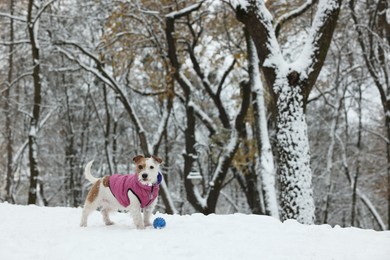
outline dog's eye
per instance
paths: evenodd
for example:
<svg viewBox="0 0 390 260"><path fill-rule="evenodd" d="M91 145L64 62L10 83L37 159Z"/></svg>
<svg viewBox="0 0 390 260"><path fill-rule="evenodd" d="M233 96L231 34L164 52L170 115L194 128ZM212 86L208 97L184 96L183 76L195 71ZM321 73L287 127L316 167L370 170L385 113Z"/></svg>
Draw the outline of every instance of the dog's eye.
<svg viewBox="0 0 390 260"><path fill-rule="evenodd" d="M142 167L144 166L140 165L139 164L138 169L142 170L144 168Z"/></svg>
<svg viewBox="0 0 390 260"><path fill-rule="evenodd" d="M150 169L154 169L154 166L150 166Z"/></svg>

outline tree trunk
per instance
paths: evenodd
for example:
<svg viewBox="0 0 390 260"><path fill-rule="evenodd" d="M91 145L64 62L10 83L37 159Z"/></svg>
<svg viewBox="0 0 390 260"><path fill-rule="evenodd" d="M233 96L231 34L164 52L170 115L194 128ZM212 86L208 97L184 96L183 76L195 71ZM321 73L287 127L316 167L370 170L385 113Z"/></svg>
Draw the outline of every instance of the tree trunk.
<svg viewBox="0 0 390 260"><path fill-rule="evenodd" d="M273 160L273 155L268 133L268 126L266 116L266 108L264 98L264 90L259 69L259 62L257 53L253 42L248 33L246 33L249 61L250 64L249 71L252 90L252 95L255 130L257 145L259 156L258 162L260 166L260 175L262 195L264 203L265 214L279 219L279 214L277 198L275 186L276 173Z"/></svg>
<svg viewBox="0 0 390 260"><path fill-rule="evenodd" d="M75 167L76 158L75 137L73 122L74 119L71 114L72 114L70 105L69 94L65 86L65 91L66 117L68 125L65 131L66 136L65 155L65 165L67 166L65 171L66 181L66 192L67 196L66 200L67 206L78 207L77 198L75 192L75 178L76 174ZM62 85L66 86L65 82L65 77L66 76L62 75Z"/></svg>
<svg viewBox="0 0 390 260"><path fill-rule="evenodd" d="M101 126L103 127L104 135L104 149L106 157L108 167L110 176L111 175L115 173L114 172L112 160L112 154L110 154L110 148L111 136L113 136L111 133L111 113L108 102L108 97L107 88L105 84L103 84L103 94L104 104L106 115L106 121L105 126Z"/></svg>
<svg viewBox="0 0 390 260"><path fill-rule="evenodd" d="M387 161L387 165L386 169L387 177L387 210L388 218L387 229L390 230L390 140L390 100L386 102L385 111L385 120L387 139L386 149Z"/></svg>
<svg viewBox="0 0 390 260"><path fill-rule="evenodd" d="M352 183L352 197L351 218L351 226L355 226L356 222L356 212L357 196L358 178L360 173L361 163L361 152L362 146L361 148L362 130L363 132L362 125L362 90L360 85L359 88L358 109L358 138L356 146L357 150L356 172L355 173L354 179Z"/></svg>
<svg viewBox="0 0 390 260"><path fill-rule="evenodd" d="M195 149L196 140L195 137L195 128L196 120L193 107L188 105L191 99L190 93L186 94L186 117L185 140L185 149L186 153L182 156L184 156L184 184L187 196L187 199L196 210L200 212L204 212L206 205L203 203L201 203L199 191L197 187L195 187L191 180L187 178L189 174L194 168L194 164L196 160L197 153Z"/></svg>
<svg viewBox="0 0 390 260"><path fill-rule="evenodd" d="M28 31L32 54L33 74L32 73L33 81L34 92L33 105L33 110L32 117L30 121L29 132L28 144L29 150L30 172L30 185L28 197L28 204L36 204L37 196L37 186L39 175L38 160L38 156L37 131L40 114L41 102L41 89L42 85L41 78L40 56L39 43L37 42L38 36L38 28L39 18L34 22L32 15L34 3L33 4L34 0L30 0L28 4L28 11L27 15Z"/></svg>
<svg viewBox="0 0 390 260"><path fill-rule="evenodd" d="M283 94L278 95L277 104L276 134L279 159L279 176L281 187L281 197L282 217L284 220L289 219L296 219L301 223L310 224L314 223L314 204L311 180L310 155L309 148L309 142L307 132L307 126L305 116L303 109L303 98L301 87L297 86L292 86L286 82L279 88L283 89Z"/></svg>
<svg viewBox="0 0 390 260"><path fill-rule="evenodd" d="M5 189L6 191L6 195L5 200L10 203L14 202L11 189L13 181L13 145L12 130L12 126L11 115L12 117L11 108L11 95L10 97L11 89L11 84L13 77L13 71L14 43L13 45L14 37L14 23L13 18L10 18L10 41L8 61L8 73L7 77L8 85L4 92L4 96L6 100L4 109L6 114L5 131L7 157L6 174L6 185ZM9 6L10 10L10 15L12 16L14 12L14 1L10 0Z"/></svg>

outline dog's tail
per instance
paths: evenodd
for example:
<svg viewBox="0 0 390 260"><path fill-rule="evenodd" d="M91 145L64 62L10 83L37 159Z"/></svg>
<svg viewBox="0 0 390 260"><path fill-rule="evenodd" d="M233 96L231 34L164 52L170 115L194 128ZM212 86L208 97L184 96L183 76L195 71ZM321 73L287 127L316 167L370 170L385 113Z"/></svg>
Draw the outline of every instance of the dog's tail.
<svg viewBox="0 0 390 260"><path fill-rule="evenodd" d="M88 162L85 168L84 174L86 179L87 179L92 183L94 183L100 179L94 177L94 176L91 175L91 168L93 163L93 159L92 161Z"/></svg>

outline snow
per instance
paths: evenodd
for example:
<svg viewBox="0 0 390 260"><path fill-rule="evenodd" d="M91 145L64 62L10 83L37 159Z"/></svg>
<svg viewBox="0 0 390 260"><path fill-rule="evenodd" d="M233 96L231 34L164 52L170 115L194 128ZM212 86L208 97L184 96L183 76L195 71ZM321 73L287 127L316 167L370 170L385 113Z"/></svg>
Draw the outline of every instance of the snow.
<svg viewBox="0 0 390 260"><path fill-rule="evenodd" d="M197 8L203 3L201 2L199 3L197 3L182 9L179 11L175 11L170 13L165 16L169 18L174 18L180 16L181 16L186 13L191 12L191 11L196 9Z"/></svg>
<svg viewBox="0 0 390 260"><path fill-rule="evenodd" d="M33 32L34 36L33 34L36 49L40 49L39 40L38 41L39 31L39 20L40 22L39 18L33 25ZM33 61L37 64L39 64L39 61L35 61L35 60Z"/></svg>
<svg viewBox="0 0 390 260"><path fill-rule="evenodd" d="M386 20L387 24L390 24L390 8L387 8L386 13Z"/></svg>
<svg viewBox="0 0 390 260"><path fill-rule="evenodd" d="M247 0L232 0L231 3L234 8L237 9L238 6L241 6L241 8L246 9L249 7L249 4Z"/></svg>
<svg viewBox="0 0 390 260"><path fill-rule="evenodd" d="M104 226L99 212L92 212L88 228L79 227L81 208L52 208L33 206L22 206L3 203L0 207L0 259L14 260L25 259L98 259L168 259L172 260L179 259L287 259L291 260L320 259L345 259L364 260L368 259L383 260L390 258L390 231L378 231L349 228L332 227L328 225L303 225L291 220L282 223L274 218L265 216L237 214L231 215L212 215L206 216L198 214L180 216L157 214L153 217L163 217L167 223L166 228L159 230L151 228L144 230L136 230L128 215L123 213L113 214L113 219L118 224L111 226Z"/></svg>

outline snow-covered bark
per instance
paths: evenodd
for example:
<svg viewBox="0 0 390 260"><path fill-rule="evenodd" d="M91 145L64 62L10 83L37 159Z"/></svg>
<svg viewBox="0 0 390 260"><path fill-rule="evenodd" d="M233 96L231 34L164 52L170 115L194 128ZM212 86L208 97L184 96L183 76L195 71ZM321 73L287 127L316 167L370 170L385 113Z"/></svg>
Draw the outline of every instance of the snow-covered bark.
<svg viewBox="0 0 390 260"><path fill-rule="evenodd" d="M305 115L303 109L303 96L299 87L291 86L286 81L282 87L283 93L278 93L277 104L277 131L276 135L279 158L279 170L281 189L281 205L284 219L296 219L302 223L314 223L314 204L311 177L309 143Z"/></svg>
<svg viewBox="0 0 390 260"><path fill-rule="evenodd" d="M261 67L269 90L273 99L276 119L278 161L281 190L282 219L294 218L303 223L310 224L314 222L314 205L311 176L309 142L307 132L307 125L304 111L309 94L316 80L324 62L336 24L340 8L341 0L325 0L319 1L317 12L301 55L295 62L288 64L282 56L273 25L273 18L265 5L264 1L252 0L234 2L238 21L244 23L255 44Z"/></svg>

